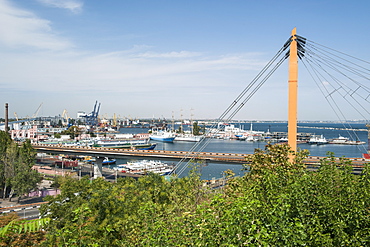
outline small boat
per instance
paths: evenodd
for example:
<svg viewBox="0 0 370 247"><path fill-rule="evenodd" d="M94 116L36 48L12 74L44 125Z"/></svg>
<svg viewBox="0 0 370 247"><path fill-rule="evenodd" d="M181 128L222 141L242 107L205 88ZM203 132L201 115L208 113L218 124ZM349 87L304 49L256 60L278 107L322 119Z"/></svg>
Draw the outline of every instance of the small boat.
<svg viewBox="0 0 370 247"><path fill-rule="evenodd" d="M85 156L83 160L83 161L87 163L91 163L96 161L96 159L91 156Z"/></svg>
<svg viewBox="0 0 370 247"><path fill-rule="evenodd" d="M107 157L106 156L102 162L102 165L108 165L115 164L116 163L116 159L110 159Z"/></svg>
<svg viewBox="0 0 370 247"><path fill-rule="evenodd" d="M235 138L238 140L243 141L245 141L247 138L248 137L241 134L235 134Z"/></svg>
<svg viewBox="0 0 370 247"><path fill-rule="evenodd" d="M114 159L110 159L107 157L105 157L102 162L102 165L106 165L115 164L116 162L116 160ZM85 156L83 160L85 162L91 164L95 162L96 162L96 158L89 156Z"/></svg>
<svg viewBox="0 0 370 247"><path fill-rule="evenodd" d="M280 137L282 138L278 139L278 142L285 143L283 142L288 142L288 138L286 137Z"/></svg>
<svg viewBox="0 0 370 247"><path fill-rule="evenodd" d="M263 137L256 135L249 135L246 137L246 141L253 142L258 141Z"/></svg>
<svg viewBox="0 0 370 247"><path fill-rule="evenodd" d="M132 148L134 149L139 150L154 150L157 144L155 143L151 144L141 145L137 145Z"/></svg>

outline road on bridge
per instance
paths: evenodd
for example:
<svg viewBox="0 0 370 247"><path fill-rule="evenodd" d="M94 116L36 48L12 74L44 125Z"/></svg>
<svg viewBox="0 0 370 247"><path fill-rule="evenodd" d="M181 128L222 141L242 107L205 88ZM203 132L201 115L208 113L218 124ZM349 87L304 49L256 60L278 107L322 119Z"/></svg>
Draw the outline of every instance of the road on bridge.
<svg viewBox="0 0 370 247"><path fill-rule="evenodd" d="M53 153L58 154L62 153L69 154L81 155L94 156L103 156L119 158L120 157L135 157L152 158L175 159L191 158L212 161L232 163L245 163L246 158L248 154L227 153L205 152L196 152L176 151L154 150L126 150L114 148L91 147L75 146L52 145L48 144L33 144L33 146L38 152Z"/></svg>

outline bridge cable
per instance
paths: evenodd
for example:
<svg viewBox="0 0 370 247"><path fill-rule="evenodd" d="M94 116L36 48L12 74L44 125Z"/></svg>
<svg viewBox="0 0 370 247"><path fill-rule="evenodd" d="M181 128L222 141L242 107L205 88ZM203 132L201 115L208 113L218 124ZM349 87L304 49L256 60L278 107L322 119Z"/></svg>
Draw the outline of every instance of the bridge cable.
<svg viewBox="0 0 370 247"><path fill-rule="evenodd" d="M333 93L337 93L342 96L342 98L346 100L349 105L353 107L365 120L367 118L350 102L346 96L348 95L362 108L367 112L368 112L357 99L353 97L359 89L367 89L367 88L340 71L335 66L334 61L339 66L351 68L351 69L346 70L368 80L368 78L359 73L360 70L355 69L354 70L352 66L348 66L330 57L324 56L319 56L320 59L315 59L316 53L309 49L307 49L305 60L307 61L308 65L301 59L304 65L305 66L326 100L327 100L334 113L337 115L338 119L342 119L341 118L338 113L338 111L345 121L342 121L342 123L347 130L347 128L344 124L348 122L333 96ZM330 93L326 87L320 85L314 77L313 72L318 79L325 78L314 66L315 65L331 77L333 81L339 85L339 88L335 89L334 91ZM355 90L348 88L345 84L335 77L333 75L323 68L321 64L325 65L332 69L356 84L357 84L357 88ZM344 90L347 93L344 95L339 91ZM326 90L327 95L326 97L322 88ZM334 105L338 109L336 110L334 109ZM334 103L330 103L329 99L333 102ZM325 80L325 81L329 83L329 80ZM358 139L357 133L356 135L356 139ZM367 98L362 98L367 101ZM311 70L307 67L310 66ZM352 136L350 132L350 136ZM307 45L310 46L310 44Z"/></svg>
<svg viewBox="0 0 370 247"><path fill-rule="evenodd" d="M314 62L318 65L317 66L322 68L322 70L326 72L333 80L335 82L339 85L338 91L342 88L346 93L346 95L342 95L342 97L346 99L347 97L345 96L349 95L365 112L369 113L366 108L364 108L362 104L359 103L357 99L353 97L355 93L359 98L361 98L366 101L369 102L368 100L370 92L368 88L347 75L343 73L336 68L339 67L334 65L336 64L329 64L324 61L321 60L315 59L312 57ZM337 72L348 79L353 82L358 86L355 90L352 89L344 83L339 80L332 75L320 65L319 66L320 60L322 63L320 64L326 65L333 70ZM357 92L359 89L363 89L368 94L367 97L364 97ZM369 80L369 78L363 77L364 79ZM357 73L354 74L358 75Z"/></svg>
<svg viewBox="0 0 370 247"><path fill-rule="evenodd" d="M310 64L312 71L308 68L308 65L302 60L303 63L309 73L324 97L328 104L332 109L335 114L345 129L351 128L351 126L347 123L350 122L346 118L343 112L338 105L334 98L333 98L331 93L327 96L325 96L325 93L322 88L314 77L313 72L318 79L323 76L312 66L314 65ZM347 132L353 140L352 134L348 130ZM356 133L354 133L356 137L357 140L358 138L358 137ZM327 92L328 93L329 93L325 87L324 87Z"/></svg>
<svg viewBox="0 0 370 247"><path fill-rule="evenodd" d="M248 85L221 115L215 122L207 132L206 135L217 125L217 132L221 131L220 130L220 123L225 121L229 121L237 114L264 83L282 63L287 57L287 54L283 57L276 63L276 61L287 48L288 48L291 41L291 37L277 53L259 73ZM181 174L188 166L188 165L197 154L207 146L210 141L210 137L208 140L204 141L205 137L203 137L200 142L197 142L177 164L173 170L178 174ZM249 90L252 90L244 100L237 107L237 105L243 98ZM187 159L189 160L178 172L177 170L181 164ZM267 72L267 75L255 86L257 82L262 76L262 75ZM192 152L199 148L196 154ZM275 65L271 70L270 67L275 63Z"/></svg>
<svg viewBox="0 0 370 247"><path fill-rule="evenodd" d="M228 112L229 114L233 107L231 108L229 108L223 115L224 118L221 118L217 119L216 123L211 128L218 124L222 121L229 121L232 117L234 115L238 112L236 111L234 111L234 113L226 119L225 118L227 115ZM190 152L193 152L194 149L199 147L202 143L202 147L198 150L201 150L204 149L205 145L206 147L210 141L210 139L207 139L205 142L204 139L206 138L203 138L202 142L197 142L189 152L189 154L193 154ZM245 105L245 101L243 102L242 102L238 108L240 109ZM190 155L186 155L183 159L188 159ZM257 87L261 87L262 84L260 82ZM178 163L179 166L183 160L180 160ZM192 155L194 157L198 154L196 153ZM217 132L221 130L220 129L218 126ZM186 165L182 168L185 169L186 169L187 165ZM253 90L253 95L256 91L257 90ZM191 162L191 158L188 163L187 164ZM242 98L243 97L239 97L238 102L240 98ZM248 98L250 99L250 95ZM183 170L179 172L181 173ZM206 135L209 134L208 132ZM281 62L278 63L281 64ZM271 73L268 74L271 75ZM266 80L265 78L264 82ZM249 88L251 88L250 85ZM235 100L234 102L236 102ZM199 152L201 151L197 151ZM176 170L175 168L174 170ZM275 69L276 71L276 68Z"/></svg>
<svg viewBox="0 0 370 247"><path fill-rule="evenodd" d="M220 121L227 122L229 122L232 118L245 104L251 97L251 96L257 92L257 88L259 88L263 85L262 84L268 79L265 77L262 82L259 83L256 87L240 105L233 111L231 115L230 115L225 119L218 119L217 123L220 123ZM194 157L209 144L210 140L211 141L210 138L206 139L207 140L203 142L199 142L195 145L193 146L198 147L202 144L201 148L198 149L197 153L193 154L193 158ZM181 174L186 168L191 161L191 158L184 167L183 165L183 169L181 169L179 173ZM286 59L287 58L283 58L282 60L278 62L278 64L271 70L275 71L279 65L283 62L281 61ZM218 127L216 134L221 130ZM270 72L269 71L268 76L271 76L272 73ZM185 156L184 159L188 158L190 157ZM230 113L231 109L227 112ZM180 160L179 165L182 160ZM192 149L191 151L188 152L192 152Z"/></svg>
<svg viewBox="0 0 370 247"><path fill-rule="evenodd" d="M331 79L339 85L339 88L335 88L333 85L334 90L326 96L324 97L327 97L331 95L336 92L338 92L340 95L340 89L343 89L347 94L348 95L365 111L368 113L369 113L366 108L364 108L353 96L354 91L352 94L348 93L352 90L349 88L342 82L331 74L329 71L322 67L319 60L313 58L312 60L308 58L310 56L306 56L306 60L314 64L331 77ZM341 95L348 103L352 105L348 100L346 96L341 94ZM354 107L354 108L358 113L362 115L360 111L358 111L358 109ZM327 80L325 81L329 83L330 80ZM363 96L358 95L361 97ZM365 118L367 117L362 116Z"/></svg>
<svg viewBox="0 0 370 247"><path fill-rule="evenodd" d="M368 73L364 71L362 71L351 66L346 65L341 62L338 61L331 58L327 59L325 59L325 57L319 55L312 52L313 55L314 53L318 57L322 58L322 62L335 71L336 71L342 75L343 76L352 81L356 84L360 86L369 93L370 93L370 89L364 85L361 84L352 78L349 77L344 73L340 70L339 71L338 67L348 71L366 80L370 80L369 77L366 76L361 73L369 74L370 76L370 73ZM309 48L308 51L310 51Z"/></svg>
<svg viewBox="0 0 370 247"><path fill-rule="evenodd" d="M331 77L333 81L337 83L339 86L337 89L334 85L333 87L334 89L335 90L330 93L327 91L328 95L324 97L326 97L331 96L333 93L338 92L343 98L347 100L348 103L350 103L347 98L346 95L350 95L354 100L352 89L349 88L342 82L330 73L324 68L323 68L321 64L325 65L325 63L321 63L320 65L320 60L312 58L313 59L308 59L308 55L306 58L306 59L311 65L313 68L313 64L314 64L323 71ZM348 94L344 95L343 95L340 93L341 89L345 91ZM328 83L331 81L326 79L325 81ZM360 105L361 105L356 99L355 101ZM322 76L323 78L325 77L323 76ZM328 89L326 88L325 88L326 90Z"/></svg>

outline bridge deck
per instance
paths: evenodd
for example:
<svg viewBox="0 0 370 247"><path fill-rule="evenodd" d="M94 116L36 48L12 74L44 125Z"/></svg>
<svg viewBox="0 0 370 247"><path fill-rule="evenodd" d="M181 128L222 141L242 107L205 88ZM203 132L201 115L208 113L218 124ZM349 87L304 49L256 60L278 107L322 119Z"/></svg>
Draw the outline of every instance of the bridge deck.
<svg viewBox="0 0 370 247"><path fill-rule="evenodd" d="M91 147L75 146L68 146L44 144L34 144L33 146L38 152L57 153L65 153L79 155L97 156L120 157L140 157L147 158L182 159L185 157L195 157L196 159L212 161L245 164L246 162L246 158L252 154L229 153L207 152L194 152L190 153L185 151L176 151L154 150L126 150L114 148ZM353 166L363 166L363 164L370 162L370 159L360 158L349 158L352 162ZM313 156L309 156L304 162L308 164L318 164L323 157ZM340 158L336 158L336 161L339 162Z"/></svg>
<svg viewBox="0 0 370 247"><path fill-rule="evenodd" d="M46 145L38 144L33 146L38 152L55 153L70 153L78 155L100 156L119 157L136 157L159 158L164 158L181 159L185 157L194 157L197 159L213 161L220 161L234 163L245 163L245 160L248 154L223 153L207 152L194 152L190 153L185 151L176 151L154 150L126 150L114 148L90 147L75 146L71 147L71 146L68 147L60 145Z"/></svg>

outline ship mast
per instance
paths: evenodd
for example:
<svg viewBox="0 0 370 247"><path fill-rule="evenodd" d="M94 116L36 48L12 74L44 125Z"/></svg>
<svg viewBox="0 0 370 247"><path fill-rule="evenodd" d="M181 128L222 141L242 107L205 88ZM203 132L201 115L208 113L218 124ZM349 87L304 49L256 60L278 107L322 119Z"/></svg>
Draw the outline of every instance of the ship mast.
<svg viewBox="0 0 370 247"><path fill-rule="evenodd" d="M297 152L297 109L298 75L298 54L297 47L296 28L294 28L291 33L291 39L289 59L289 71L288 88L289 92L288 101L288 144L291 148L292 151ZM290 157L291 160L294 157Z"/></svg>

